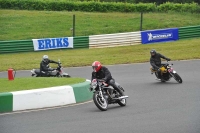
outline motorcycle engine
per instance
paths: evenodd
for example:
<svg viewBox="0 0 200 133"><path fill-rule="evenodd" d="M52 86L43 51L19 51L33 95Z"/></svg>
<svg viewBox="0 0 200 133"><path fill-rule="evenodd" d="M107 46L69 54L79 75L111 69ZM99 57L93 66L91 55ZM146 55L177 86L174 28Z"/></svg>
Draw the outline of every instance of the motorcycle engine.
<svg viewBox="0 0 200 133"><path fill-rule="evenodd" d="M109 96L108 95L104 90L103 93L103 94L106 99L108 99Z"/></svg>

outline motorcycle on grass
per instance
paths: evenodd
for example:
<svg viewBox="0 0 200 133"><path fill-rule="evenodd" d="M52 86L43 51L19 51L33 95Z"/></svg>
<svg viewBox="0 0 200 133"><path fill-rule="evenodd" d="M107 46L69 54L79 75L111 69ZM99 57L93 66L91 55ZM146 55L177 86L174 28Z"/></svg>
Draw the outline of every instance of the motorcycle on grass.
<svg viewBox="0 0 200 133"><path fill-rule="evenodd" d="M91 81L91 85L90 87L91 91L94 90L93 95L93 100L96 106L102 111L106 111L108 108L108 104L116 104L116 103L120 105L121 106L126 106L126 98L128 98L128 96L125 96L124 91L124 89L117 83L116 83L121 90L120 92L116 91L113 87L104 82L104 80L98 79L94 79Z"/></svg>
<svg viewBox="0 0 200 133"><path fill-rule="evenodd" d="M49 71L49 72L48 76L44 75L41 71L40 73L40 69L32 69L31 72L31 76L34 77L34 76L37 77L67 77L67 78L71 77L68 73L64 72L63 68L61 64L60 60L57 61L59 62L57 68L52 71Z"/></svg>
<svg viewBox="0 0 200 133"><path fill-rule="evenodd" d="M173 64L171 64L165 63L167 64L162 64L162 66L158 69L160 69L161 75L162 77L159 77L158 72L151 67L150 70L151 70L151 74L155 73L155 76L159 79L161 78L161 80L159 81L164 82L168 81L173 77L178 83L182 83L183 81L181 77L179 75L172 67Z"/></svg>

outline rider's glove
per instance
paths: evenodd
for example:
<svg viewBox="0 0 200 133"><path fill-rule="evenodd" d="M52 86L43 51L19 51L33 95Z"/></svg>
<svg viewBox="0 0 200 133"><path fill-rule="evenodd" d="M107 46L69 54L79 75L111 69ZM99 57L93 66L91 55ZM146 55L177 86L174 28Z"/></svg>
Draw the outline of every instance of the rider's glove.
<svg viewBox="0 0 200 133"><path fill-rule="evenodd" d="M157 70L158 74L160 72L160 68L158 68Z"/></svg>

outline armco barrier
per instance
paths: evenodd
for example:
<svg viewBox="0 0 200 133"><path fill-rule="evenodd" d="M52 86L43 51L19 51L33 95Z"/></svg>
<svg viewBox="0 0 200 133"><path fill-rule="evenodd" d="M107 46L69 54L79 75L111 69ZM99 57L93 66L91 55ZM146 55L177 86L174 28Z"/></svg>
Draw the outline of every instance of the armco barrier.
<svg viewBox="0 0 200 133"><path fill-rule="evenodd" d="M182 27L178 28L179 30L179 39L184 39L191 38L200 37L200 25L198 25L196 26Z"/></svg>
<svg viewBox="0 0 200 133"><path fill-rule="evenodd" d="M91 81L87 80L85 82L73 85L60 86L56 87L52 87L40 89L27 90L23 91L19 91L7 93L0 93L0 113L24 110L41 108L58 106L70 104L83 102L88 101L92 99L92 95L93 93L89 91L90 82Z"/></svg>
<svg viewBox="0 0 200 133"><path fill-rule="evenodd" d="M89 48L89 37L87 36L81 36L79 37L74 37L74 41L73 39L74 43L74 47L75 49L80 48Z"/></svg>
<svg viewBox="0 0 200 133"><path fill-rule="evenodd" d="M74 37L74 41L73 39L74 44L74 48L95 48L112 47L121 46L134 45L141 44L141 34L140 30L139 32L129 32L125 33L109 34L98 35L86 36ZM20 40L18 41L0 41L0 54L7 53L30 52L32 52L34 51L33 44L32 40ZM200 25L198 25L196 26L182 27L178 28L178 33L179 39L184 39L191 38L200 37Z"/></svg>
<svg viewBox="0 0 200 133"><path fill-rule="evenodd" d="M32 52L34 51L33 42L32 40L18 40L14 41L0 41L0 54L8 53L12 53L27 52ZM74 37L73 39L74 45L75 50L77 48L88 48L89 46L89 37L87 36L82 36L78 37Z"/></svg>
<svg viewBox="0 0 200 133"><path fill-rule="evenodd" d="M5 53L12 53L25 52L29 52L34 51L33 44L32 40L18 40L14 41L0 41L0 54Z"/></svg>
<svg viewBox="0 0 200 133"><path fill-rule="evenodd" d="M89 48L97 48L112 47L121 46L136 45L141 44L141 36L140 32L128 32L126 33L109 34L99 35L95 35L89 36Z"/></svg>

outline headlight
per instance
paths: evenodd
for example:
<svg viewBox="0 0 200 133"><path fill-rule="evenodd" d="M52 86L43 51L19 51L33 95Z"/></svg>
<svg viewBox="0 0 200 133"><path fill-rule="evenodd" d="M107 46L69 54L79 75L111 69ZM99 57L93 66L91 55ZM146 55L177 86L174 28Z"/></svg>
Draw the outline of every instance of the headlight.
<svg viewBox="0 0 200 133"><path fill-rule="evenodd" d="M91 86L94 90L97 86L97 82L92 82Z"/></svg>
<svg viewBox="0 0 200 133"><path fill-rule="evenodd" d="M91 88L95 89L97 86L97 80L95 79L93 79L91 83Z"/></svg>

